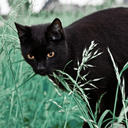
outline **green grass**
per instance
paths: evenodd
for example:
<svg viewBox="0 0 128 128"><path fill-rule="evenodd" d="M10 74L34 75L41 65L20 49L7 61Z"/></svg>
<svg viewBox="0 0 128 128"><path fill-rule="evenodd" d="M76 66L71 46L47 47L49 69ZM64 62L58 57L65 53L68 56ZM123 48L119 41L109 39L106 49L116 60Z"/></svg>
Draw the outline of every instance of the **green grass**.
<svg viewBox="0 0 128 128"><path fill-rule="evenodd" d="M51 127L60 128L64 125L67 111L68 111L66 106L70 105L70 99L67 94L66 92L59 92L60 90L55 88L52 84L48 79L47 77L42 77L37 75L35 76L31 68L23 59L20 51L18 37L14 36L12 36L16 34L11 30L5 29L7 27L3 28L3 32L6 30L6 34L2 34L0 42L1 42L0 67L0 101L0 127L2 128L6 127L10 128L19 127L27 127L38 128L42 127L43 128L47 128ZM69 118L67 123L68 127L73 127L72 123L77 126L77 124L79 128L81 125L81 121L79 117L75 119L72 115L80 113L74 109L70 108L71 113L72 113ZM63 107L59 107L59 106L59 105ZM75 113L72 112L75 111ZM75 106L74 104L73 107Z"/></svg>
<svg viewBox="0 0 128 128"><path fill-rule="evenodd" d="M34 128L48 128L52 127L57 128L62 128L65 123L66 115L68 110L67 109L70 104L70 98L69 98L67 93L65 92L59 92L60 90L55 88L52 84L48 79L47 77L42 77L37 75L35 76L31 68L23 59L21 55L18 38L13 30L6 26L3 28L3 32L1 36L0 43L1 41L0 59L1 63L0 64L0 99L0 127L3 128L25 127ZM71 105L70 109L71 109L70 115L67 120L67 127L69 127L70 128L74 126L72 124L79 127L82 125L80 118L75 118L74 114L78 114L79 112L74 109L73 110ZM74 108L75 105L72 104ZM58 106L62 106L62 108L60 107Z"/></svg>
<svg viewBox="0 0 128 128"><path fill-rule="evenodd" d="M69 12L65 13L56 12L52 13L44 11L37 15L32 15L31 10L27 10L23 11L25 2L26 1L15 0L17 1L13 1L12 10L7 20L5 20L0 16L0 20L5 24L4 27L0 28L0 128L61 128L81 128L84 120L88 121L91 128L95 126L101 126L103 122L105 116L109 111L107 110L103 113L99 121L100 122L96 122L96 113L93 115L86 96L81 88L78 84L78 80L73 80L68 74L64 74L75 84L73 91L71 91L68 84L61 78L60 78L54 74L56 78L60 80L68 90L67 92L61 90L56 87L54 87L47 77L43 77L34 74L31 68L23 59L21 54L19 41L14 24L16 22L29 25L50 22L56 17L61 18L63 26L67 26L74 21L88 14L97 10L101 9L103 7L87 7L84 13L80 11L75 13ZM79 64L78 73L78 77L81 77L79 72L88 65ZM85 104L76 93L77 88L79 90L80 94L86 101ZM89 54L89 49L87 49L83 55ZM123 100L124 108L126 108L126 102L127 101ZM128 67L126 65L120 74L121 75L123 71ZM126 121L127 119L126 112L124 112ZM91 118L88 114L88 111L91 115ZM124 94L122 97L126 99ZM115 110L116 108L116 100L115 102ZM120 118L119 122L123 120ZM106 8L108 6L102 6ZM61 72L63 74L65 73ZM122 90L123 93L123 87ZM115 116L112 117L115 118Z"/></svg>
<svg viewBox="0 0 128 128"><path fill-rule="evenodd" d="M13 10L10 14L8 20L3 20L5 19L0 18L5 25L0 30L0 70L0 109L0 128L20 128L24 127L31 128L61 128L64 126L67 128L82 127L83 120L79 118L80 113L77 106L73 101L71 102L71 98L68 93L54 87L47 77L43 77L34 74L30 66L24 61L20 50L20 46L18 38L14 24L14 21L18 22L18 23L30 25L31 24L37 24L41 23L50 22L56 17L60 18L65 17L65 27L68 22L66 19L72 16L71 20L75 20L75 16L70 14L49 14L49 12L43 12L38 15L40 16L32 16L29 11L24 14L19 12L24 5L24 1L22 2L17 1L15 7L14 5Z"/></svg>

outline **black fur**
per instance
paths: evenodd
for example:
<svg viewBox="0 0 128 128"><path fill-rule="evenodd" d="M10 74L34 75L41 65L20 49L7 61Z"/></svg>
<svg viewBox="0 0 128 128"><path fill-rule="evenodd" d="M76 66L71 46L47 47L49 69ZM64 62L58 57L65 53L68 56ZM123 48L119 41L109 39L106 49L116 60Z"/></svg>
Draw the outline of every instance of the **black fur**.
<svg viewBox="0 0 128 128"><path fill-rule="evenodd" d="M102 94L105 93L101 102L100 107L100 112L98 117L107 109L113 111L114 102L115 98L115 94L117 85L117 81L113 65L106 47L110 49L117 65L120 71L128 60L128 8L112 8L114 9L109 9L97 12L87 16L77 21L65 28L63 28L60 19L55 19L52 23L33 26L29 27L20 25L16 23L15 24L18 31L19 38L21 43L21 50L23 55L25 59L32 67L35 72L41 75L48 75L53 73L56 69L63 70L65 64L72 60L72 63L69 64L65 70L65 72L72 76L75 80L76 72L73 68L77 66L77 62L79 59L80 63L82 58L82 53L85 47L88 48L90 44L93 40L98 44L97 48L100 48L100 51L103 52L100 56L88 62L96 67L91 68L87 68L84 73L82 70L82 76L86 73L90 72L87 78L88 80L96 78L100 78L103 77L104 79L93 83L99 89L95 89L88 91L84 91L90 97L89 101L92 108L93 112L95 112L96 103ZM116 115L118 116L122 107L121 94L119 91L119 94L117 104ZM128 89L128 71L125 71L124 76L125 77L126 95L127 97ZM54 57L50 58L47 57L47 53L54 51L55 53ZM27 56L29 54L33 55L36 58L33 60L28 59ZM84 124L84 127L90 127L86 124ZM64 88L59 83L60 88ZM37 70L41 68L43 70ZM51 76L51 79L55 80ZM107 116L110 117L110 115Z"/></svg>

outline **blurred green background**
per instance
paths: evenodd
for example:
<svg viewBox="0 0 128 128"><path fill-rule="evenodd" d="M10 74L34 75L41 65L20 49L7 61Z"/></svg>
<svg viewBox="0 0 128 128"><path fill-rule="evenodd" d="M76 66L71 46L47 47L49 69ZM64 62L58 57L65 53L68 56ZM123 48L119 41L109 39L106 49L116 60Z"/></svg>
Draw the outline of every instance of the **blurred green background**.
<svg viewBox="0 0 128 128"><path fill-rule="evenodd" d="M30 66L24 61L20 51L19 41L14 24L14 22L20 23L26 25L30 25L51 22L57 17L61 19L63 26L66 26L80 18L98 10L112 7L123 6L127 6L127 0L103 0L103 3L98 5L86 5L82 6L74 5L67 5L57 4L57 0L50 3L38 12L33 12L33 8L34 4L30 3L26 0L10 0L8 2L10 9L7 15L1 13L0 20L0 128L61 128L81 128L82 126L83 120L80 118L81 114L77 106L68 93L68 92L63 91L56 87L51 83L47 77L42 77L38 75L34 75L34 74ZM2 3L0 3L0 7L2 7Z"/></svg>

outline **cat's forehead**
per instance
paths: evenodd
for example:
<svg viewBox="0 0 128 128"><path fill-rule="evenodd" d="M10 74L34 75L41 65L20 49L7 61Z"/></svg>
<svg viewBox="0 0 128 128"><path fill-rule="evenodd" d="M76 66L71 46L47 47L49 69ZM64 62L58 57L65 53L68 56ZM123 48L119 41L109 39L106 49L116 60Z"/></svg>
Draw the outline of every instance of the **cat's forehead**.
<svg viewBox="0 0 128 128"><path fill-rule="evenodd" d="M39 24L41 25L37 25L31 26L31 35L34 40L40 40L38 41L45 40L45 38L48 26L50 25L48 24Z"/></svg>
<svg viewBox="0 0 128 128"><path fill-rule="evenodd" d="M31 26L31 42L29 46L30 46L32 50L33 49L37 50L38 48L38 51L36 52L44 51L48 49L53 49L54 45L52 45L48 42L46 38L47 34L47 30L49 26L49 24L40 24L42 25Z"/></svg>

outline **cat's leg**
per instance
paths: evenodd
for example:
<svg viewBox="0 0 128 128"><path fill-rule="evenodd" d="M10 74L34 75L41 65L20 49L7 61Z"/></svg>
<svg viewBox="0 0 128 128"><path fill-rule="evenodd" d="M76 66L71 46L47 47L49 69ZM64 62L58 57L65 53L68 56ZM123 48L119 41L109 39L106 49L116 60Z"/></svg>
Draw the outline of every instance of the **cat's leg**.
<svg viewBox="0 0 128 128"><path fill-rule="evenodd" d="M89 101L90 106L93 113L93 115L96 109L94 108L96 108L97 96L96 97L95 93L92 92L90 90L89 93L88 97L90 98L88 99ZM88 122L84 122L83 127L84 128L90 128L90 125L89 127ZM88 92L85 92L87 95L88 93ZM91 118L91 115L90 116Z"/></svg>
<svg viewBox="0 0 128 128"><path fill-rule="evenodd" d="M96 122L97 124L101 116L105 111L106 110L108 110L112 112L113 112L114 103L115 99L115 93L113 96L113 91L111 92L107 92L103 97L101 100L101 102L98 108L97 113L97 118ZM91 94L91 99L89 101L91 108L93 112L93 114L95 113L96 109L97 98L96 95L92 95L92 92ZM116 116L118 116L122 107L121 98L121 94L119 91L118 98L116 112ZM107 119L112 119L113 116L109 111L106 116L104 117L104 121L106 121L102 124L101 128L105 128L105 126L111 121ZM84 128L90 128L88 124L89 123L84 122L83 127ZM109 127L111 125L110 123Z"/></svg>
<svg viewBox="0 0 128 128"><path fill-rule="evenodd" d="M113 120L113 115L115 100L116 90L114 91L108 91L104 96L102 101L100 105L100 113L98 115L97 122L98 122L103 113L107 110L109 110L109 111L104 118L104 122L105 121L102 125L101 128L105 128L105 126L109 127L111 124L109 122L112 120ZM121 93L119 89L117 100L116 109L115 116L118 117L122 108ZM109 124L108 126L108 122Z"/></svg>

